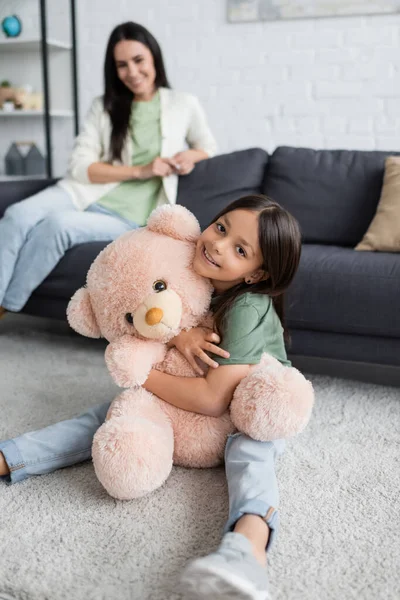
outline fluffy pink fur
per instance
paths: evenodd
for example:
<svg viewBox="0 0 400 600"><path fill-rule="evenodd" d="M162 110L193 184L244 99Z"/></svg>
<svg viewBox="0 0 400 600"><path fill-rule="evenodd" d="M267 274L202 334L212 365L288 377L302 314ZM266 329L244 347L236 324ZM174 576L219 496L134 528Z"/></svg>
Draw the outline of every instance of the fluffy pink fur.
<svg viewBox="0 0 400 600"><path fill-rule="evenodd" d="M173 462L174 438L172 424L161 408L157 399L142 388L127 390L115 399L112 406L110 418L102 426L95 435L92 449L93 463L98 478L110 495L121 500L136 498L144 495L162 485L170 473Z"/></svg>
<svg viewBox="0 0 400 600"><path fill-rule="evenodd" d="M86 289L78 290L71 300L68 310L68 318L72 327L84 335L95 337L104 336L110 343L106 351L106 362L111 374L119 386L131 388L118 396L112 404L107 420L96 433L93 445L93 462L98 479L112 496L122 499L139 497L159 487L168 477L173 463L189 467L212 467L222 462L227 435L238 429L258 439L272 439L289 436L303 428L310 415L313 397L311 385L294 369L285 369L269 356L237 389L231 408L234 424L228 411L220 418L207 417L178 409L154 396L140 387L152 367L174 375L195 376L194 372L183 356L174 349L168 350L166 343L182 329L211 322L208 311L212 290L209 281L197 275L192 268L195 244L201 230L194 216L182 206L162 206L151 215L148 227L126 233L105 248L94 261L88 273ZM146 339L139 335L127 316L133 315L150 298L157 303L157 298L153 283L159 280L166 282L168 289L178 295L183 305L179 327L173 330L165 326L159 340Z"/></svg>
<svg viewBox="0 0 400 600"><path fill-rule="evenodd" d="M312 385L297 369L285 366L268 354L264 354L260 362L242 382L236 388L230 408L231 419L238 429L256 440L272 440L294 436L303 430L310 418L314 401L314 394Z"/></svg>
<svg viewBox="0 0 400 600"><path fill-rule="evenodd" d="M153 365L163 361L166 353L166 348L164 344L147 340L132 339L132 336L126 335L121 338L110 343L106 350L105 357L107 366L115 381L121 387L130 387L133 385L143 385L147 378Z"/></svg>
<svg viewBox="0 0 400 600"><path fill-rule="evenodd" d="M89 293L86 288L80 288L74 295L70 301L67 308L67 320L76 324L74 328L80 334L88 337L97 338L101 338L101 332L96 320L91 303Z"/></svg>
<svg viewBox="0 0 400 600"><path fill-rule="evenodd" d="M173 213L169 210L169 206L165 205L158 210L154 211L149 218L147 224L147 228L152 231L157 232L178 240L185 241L195 242L199 236L201 231L197 220L193 220L193 215L182 206L176 205Z"/></svg>

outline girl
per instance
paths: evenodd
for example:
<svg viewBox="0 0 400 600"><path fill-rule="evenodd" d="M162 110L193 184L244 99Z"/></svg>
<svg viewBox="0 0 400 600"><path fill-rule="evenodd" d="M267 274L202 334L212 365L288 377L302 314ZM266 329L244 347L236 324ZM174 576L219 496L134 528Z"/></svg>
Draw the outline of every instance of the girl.
<svg viewBox="0 0 400 600"><path fill-rule="evenodd" d="M263 352L268 352L284 364L288 364L284 342L283 315L283 295L296 273L301 251L301 238L297 222L287 211L264 196L247 196L233 203L220 213L198 240L193 266L197 273L211 280L215 290L212 306L216 333L195 328L174 338L173 343L197 370L196 356L212 367L204 378L176 377L152 370L145 384L146 388L168 402L183 409L214 416L225 411L239 382L246 376L252 364L257 364ZM226 446L225 461L229 495L229 515L221 545L217 552L190 564L183 573L182 584L186 598L238 598L259 600L268 598L268 583L265 571L265 551L269 548L278 524L278 492L273 459L283 451L283 441L257 442L242 434L230 436ZM46 473L90 458L92 440L97 429L105 419L109 404L95 407L79 417L0 443L0 474L13 484L32 475ZM217 332L221 333L224 350L219 347L220 337ZM205 352L213 352L215 359L210 358Z"/></svg>
<svg viewBox="0 0 400 600"><path fill-rule="evenodd" d="M195 97L170 89L160 48L154 37L143 26L130 22L116 26L109 39L104 64L105 90L103 96L94 100L81 133L76 141L67 177L30 198L9 207L0 222L0 319L6 311L18 311L22 309L32 292L50 273L68 249L77 244L93 241L111 241L128 230L144 224L155 205L167 202L176 203L178 176L190 173L195 163L215 154L216 145L199 102Z"/></svg>

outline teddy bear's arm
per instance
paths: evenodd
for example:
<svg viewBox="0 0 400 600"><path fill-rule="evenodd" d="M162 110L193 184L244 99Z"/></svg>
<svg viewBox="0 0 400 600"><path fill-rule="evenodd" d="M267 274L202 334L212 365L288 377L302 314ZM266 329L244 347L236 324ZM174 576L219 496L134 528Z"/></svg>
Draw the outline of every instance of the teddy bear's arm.
<svg viewBox="0 0 400 600"><path fill-rule="evenodd" d="M140 340L128 335L126 335L110 343L107 348L105 354L106 363L111 375L116 383L121 387L132 387L142 385L146 380L153 365L163 361L166 353L166 348L165 344L148 340Z"/></svg>

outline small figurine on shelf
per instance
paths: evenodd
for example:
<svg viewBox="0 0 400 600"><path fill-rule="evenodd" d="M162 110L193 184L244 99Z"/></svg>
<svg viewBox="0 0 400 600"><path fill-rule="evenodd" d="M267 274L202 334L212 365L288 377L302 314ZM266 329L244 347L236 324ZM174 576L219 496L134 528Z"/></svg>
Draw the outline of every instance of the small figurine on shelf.
<svg viewBox="0 0 400 600"><path fill-rule="evenodd" d="M14 101L15 108L18 109L27 110L27 103L28 95L27 91L23 88L15 88L14 93L13 101Z"/></svg>
<svg viewBox="0 0 400 600"><path fill-rule="evenodd" d="M45 175L46 171L46 166L44 157L34 142L30 141L22 141L20 142L14 142L10 147L5 157L5 174L11 176L36 176Z"/></svg>
<svg viewBox="0 0 400 600"><path fill-rule="evenodd" d="M28 110L35 110L39 111L43 110L43 94L39 92L33 92L33 89L31 85L25 85L15 89L14 98L14 104L17 109Z"/></svg>
<svg viewBox="0 0 400 600"><path fill-rule="evenodd" d="M24 161L23 155L20 151L17 143L13 143L9 149L5 157L5 174L9 176L21 176L25 174Z"/></svg>
<svg viewBox="0 0 400 600"><path fill-rule="evenodd" d="M45 175L46 171L45 159L44 158L40 151L34 143L32 143L27 154L26 155L24 160L25 174L26 176L33 175L37 176L40 175Z"/></svg>
<svg viewBox="0 0 400 600"><path fill-rule="evenodd" d="M29 96L28 101L30 110L33 110L42 111L44 102L43 101L43 93L39 92L32 92Z"/></svg>
<svg viewBox="0 0 400 600"><path fill-rule="evenodd" d="M21 34L22 28L22 23L18 16L12 15L13 16L8 16L3 19L2 24L2 29L6 36L6 37L11 38L17 37Z"/></svg>

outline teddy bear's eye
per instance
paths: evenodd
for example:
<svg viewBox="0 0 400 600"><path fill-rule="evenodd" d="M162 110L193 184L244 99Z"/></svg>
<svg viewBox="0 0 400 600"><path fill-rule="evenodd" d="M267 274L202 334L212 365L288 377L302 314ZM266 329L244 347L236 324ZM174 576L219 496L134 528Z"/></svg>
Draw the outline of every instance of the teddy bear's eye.
<svg viewBox="0 0 400 600"><path fill-rule="evenodd" d="M162 280L158 280L153 284L153 288L157 293L160 292L165 291L167 288L167 283Z"/></svg>
<svg viewBox="0 0 400 600"><path fill-rule="evenodd" d="M133 315L130 313L126 313L125 318L125 319L129 324L133 324Z"/></svg>

